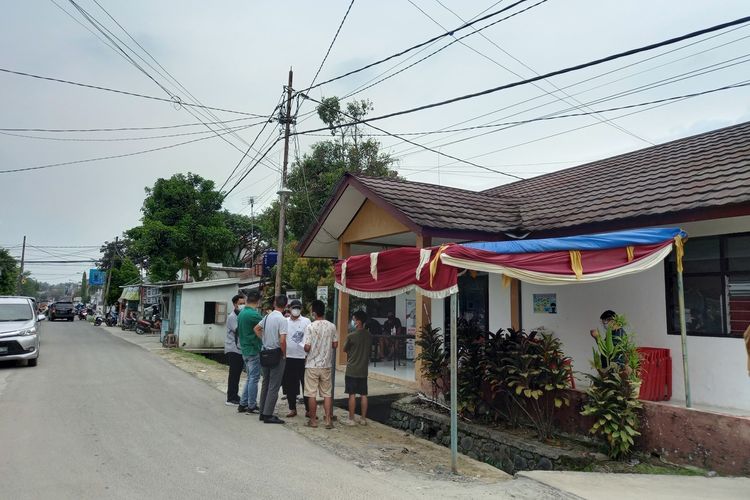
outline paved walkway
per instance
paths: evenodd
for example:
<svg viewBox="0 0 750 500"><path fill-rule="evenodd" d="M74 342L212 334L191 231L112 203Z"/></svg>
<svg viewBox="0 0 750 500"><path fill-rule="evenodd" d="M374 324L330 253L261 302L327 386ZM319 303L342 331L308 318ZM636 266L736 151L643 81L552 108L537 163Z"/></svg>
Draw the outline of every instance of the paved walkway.
<svg viewBox="0 0 750 500"><path fill-rule="evenodd" d="M750 496L750 478L733 478L665 475L621 474L551 471L531 471L518 473L517 477L531 479L559 491L566 492L581 499L636 500L700 499L722 500L737 499L747 500Z"/></svg>

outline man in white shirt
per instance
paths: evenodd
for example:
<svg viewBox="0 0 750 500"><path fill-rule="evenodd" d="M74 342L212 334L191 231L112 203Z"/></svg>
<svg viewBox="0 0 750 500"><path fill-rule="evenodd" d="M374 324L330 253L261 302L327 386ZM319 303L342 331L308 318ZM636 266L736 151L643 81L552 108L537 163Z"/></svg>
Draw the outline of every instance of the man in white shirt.
<svg viewBox="0 0 750 500"><path fill-rule="evenodd" d="M297 412L296 405L301 385L304 392L304 385L305 363L306 353L304 349L304 336L306 327L311 324L310 320L302 315L302 302L296 299L290 302L289 307L291 315L288 319L286 362L283 379L282 386L287 398L289 409L289 413L285 416L288 418L297 417Z"/></svg>
<svg viewBox="0 0 750 500"><path fill-rule="evenodd" d="M309 427L317 427L317 396L324 397L325 425L328 429L333 428L332 415L332 351L338 347L338 335L335 325L325 319L325 304L319 300L314 300L311 305L311 310L313 321L305 330L304 341L304 349L307 354L305 373L305 395L308 399Z"/></svg>

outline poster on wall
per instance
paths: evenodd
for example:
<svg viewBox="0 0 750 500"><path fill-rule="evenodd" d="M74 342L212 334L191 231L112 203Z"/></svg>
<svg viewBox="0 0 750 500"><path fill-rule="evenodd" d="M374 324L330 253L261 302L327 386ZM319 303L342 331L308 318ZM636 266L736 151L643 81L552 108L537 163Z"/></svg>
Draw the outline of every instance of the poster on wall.
<svg viewBox="0 0 750 500"><path fill-rule="evenodd" d="M406 299L406 331L407 335L416 335L416 300L410 299Z"/></svg>
<svg viewBox="0 0 750 500"><path fill-rule="evenodd" d="M551 293L549 294L533 294L533 313L550 314L557 314L557 302L555 293Z"/></svg>

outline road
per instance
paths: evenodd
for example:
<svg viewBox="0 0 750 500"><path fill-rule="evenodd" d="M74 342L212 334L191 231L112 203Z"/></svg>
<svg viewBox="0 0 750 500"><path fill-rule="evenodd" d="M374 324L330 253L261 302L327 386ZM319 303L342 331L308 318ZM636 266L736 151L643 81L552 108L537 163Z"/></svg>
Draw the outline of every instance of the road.
<svg viewBox="0 0 750 500"><path fill-rule="evenodd" d="M398 474L379 475L364 471L321 448L283 426L262 424L254 417L237 414L234 408L223 405L222 393L146 351L83 321L45 323L38 367L0 365L0 498L33 498L213 498L329 498L484 497L498 494L497 485L472 486L448 481L427 483ZM506 480L509 497L561 498L547 489Z"/></svg>

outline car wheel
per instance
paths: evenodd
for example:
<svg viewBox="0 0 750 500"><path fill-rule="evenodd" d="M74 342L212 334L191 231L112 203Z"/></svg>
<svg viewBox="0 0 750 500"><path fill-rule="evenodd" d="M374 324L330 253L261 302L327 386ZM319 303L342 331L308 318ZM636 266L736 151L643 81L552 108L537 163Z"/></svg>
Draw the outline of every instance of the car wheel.
<svg viewBox="0 0 750 500"><path fill-rule="evenodd" d="M31 359L30 359L26 362L28 363L27 366L32 367L33 367L37 366L38 362L38 356L37 358Z"/></svg>

